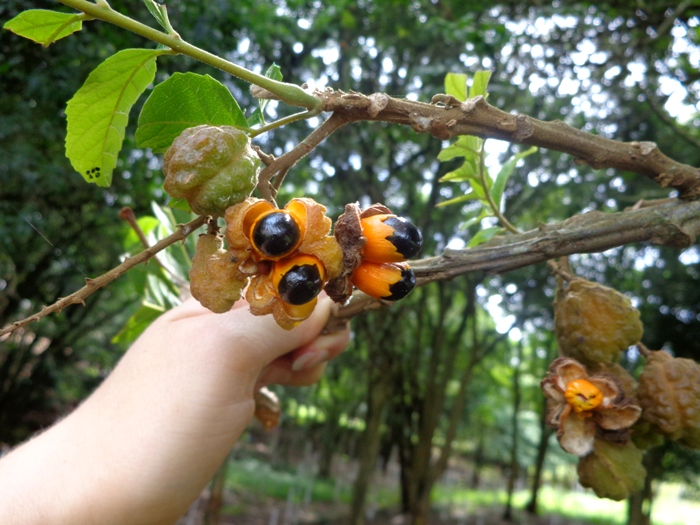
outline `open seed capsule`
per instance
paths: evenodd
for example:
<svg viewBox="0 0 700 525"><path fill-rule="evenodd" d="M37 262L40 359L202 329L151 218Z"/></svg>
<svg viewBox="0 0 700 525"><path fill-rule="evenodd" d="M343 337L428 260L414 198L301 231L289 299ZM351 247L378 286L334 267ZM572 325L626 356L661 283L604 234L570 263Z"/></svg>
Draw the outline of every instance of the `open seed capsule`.
<svg viewBox="0 0 700 525"><path fill-rule="evenodd" d="M322 289L326 279L325 268L319 259L312 255L301 254L277 261L273 269L272 282L279 297L286 303L293 305L303 305L315 299Z"/></svg>
<svg viewBox="0 0 700 525"><path fill-rule="evenodd" d="M352 282L359 289L368 295L377 299L393 301L401 299L408 295L417 284L413 270L405 263L376 263L363 261L355 270L352 276Z"/></svg>
<svg viewBox="0 0 700 525"><path fill-rule="evenodd" d="M244 218L243 223L244 230L258 259L277 260L286 257L294 252L303 241L306 231L307 213L305 205L297 200L292 200L283 210L275 208L266 201L259 201L251 205Z"/></svg>
<svg viewBox="0 0 700 525"><path fill-rule="evenodd" d="M362 234L366 239L362 254L364 260L377 263L394 262L401 262L414 256L419 252L422 244L422 235L419 229L407 219L390 214L380 214L361 218Z"/></svg>

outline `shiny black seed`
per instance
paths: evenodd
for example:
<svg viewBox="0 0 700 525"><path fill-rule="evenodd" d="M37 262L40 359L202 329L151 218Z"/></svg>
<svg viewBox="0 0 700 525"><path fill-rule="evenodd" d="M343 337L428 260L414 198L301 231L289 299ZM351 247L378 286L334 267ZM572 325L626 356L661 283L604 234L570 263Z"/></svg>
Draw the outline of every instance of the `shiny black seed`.
<svg viewBox="0 0 700 525"><path fill-rule="evenodd" d="M391 242L402 256L407 259L413 257L420 251L422 244L422 235L419 229L409 221L401 217L390 217L384 220L384 223L392 227L394 231L393 235L387 237L387 240Z"/></svg>
<svg viewBox="0 0 700 525"><path fill-rule="evenodd" d="M259 251L263 254L270 257L282 257L292 251L296 246L299 240L300 234L300 230L294 219L289 214L280 212L272 212L258 221L254 228L253 235L253 242Z"/></svg>
<svg viewBox="0 0 700 525"><path fill-rule="evenodd" d="M286 302L293 305L301 305L307 303L316 297L320 292L323 286L323 282L320 275L319 268L315 265L303 264L305 265L295 265L283 276L278 285L278 293L281 299Z"/></svg>
<svg viewBox="0 0 700 525"><path fill-rule="evenodd" d="M383 299L391 301L395 301L406 297L414 288L416 284L416 280L415 275L411 268L401 270L401 279L389 286L390 295L382 298Z"/></svg>

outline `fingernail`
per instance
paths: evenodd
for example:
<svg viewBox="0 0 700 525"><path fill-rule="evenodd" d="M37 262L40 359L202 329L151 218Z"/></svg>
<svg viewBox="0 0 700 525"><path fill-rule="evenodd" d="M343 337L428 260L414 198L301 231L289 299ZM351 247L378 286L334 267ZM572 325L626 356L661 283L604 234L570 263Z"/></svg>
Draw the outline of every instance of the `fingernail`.
<svg viewBox="0 0 700 525"><path fill-rule="evenodd" d="M317 350L319 351L306 353L295 360L292 364L292 370L296 372L303 370L312 368L317 365L329 359L329 353L325 350Z"/></svg>

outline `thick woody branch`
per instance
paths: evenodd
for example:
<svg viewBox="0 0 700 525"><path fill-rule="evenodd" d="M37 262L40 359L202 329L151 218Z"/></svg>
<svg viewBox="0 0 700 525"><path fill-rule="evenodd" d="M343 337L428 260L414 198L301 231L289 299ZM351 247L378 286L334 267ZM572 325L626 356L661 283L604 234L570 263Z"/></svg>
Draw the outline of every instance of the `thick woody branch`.
<svg viewBox="0 0 700 525"><path fill-rule="evenodd" d="M27 325L55 312L59 312L65 307L76 304L85 304L85 299L98 290L115 280L135 266L147 261L169 246L184 239L208 220L208 216L200 216L192 221L179 227L177 231L136 255L128 258L118 266L106 273L94 279L87 278L85 286L72 294L57 301L51 305L43 307L41 311L31 316L16 322L0 330L0 337L10 333L19 328Z"/></svg>
<svg viewBox="0 0 700 525"><path fill-rule="evenodd" d="M435 95L432 104L393 98L381 93L366 96L361 94L328 91L316 94L325 101L323 110L345 115L351 121L378 121L411 126L415 131L428 133L442 140L447 140L460 135L472 135L556 150L572 155L577 163L586 164L595 169L613 168L643 175L652 179L663 187L677 188L682 199L690 200L700 198L700 169L673 160L662 154L654 142L619 142L576 129L561 121L542 121L522 114L514 115L493 107L481 96L470 99L463 103L448 95Z"/></svg>
<svg viewBox="0 0 700 525"><path fill-rule="evenodd" d="M576 216L556 224L546 225L526 233L497 237L488 243L472 249L446 250L439 256L413 261L411 265L417 277L417 285L421 286L435 281L449 279L471 272L481 271L491 274L499 274L571 254L602 252L608 249L633 243L646 242L657 245L679 248L690 247L700 233L700 201L675 201L655 206L610 214L592 212ZM361 312L378 307L383 303L356 291L347 305L337 308L329 321L327 329L329 331Z"/></svg>

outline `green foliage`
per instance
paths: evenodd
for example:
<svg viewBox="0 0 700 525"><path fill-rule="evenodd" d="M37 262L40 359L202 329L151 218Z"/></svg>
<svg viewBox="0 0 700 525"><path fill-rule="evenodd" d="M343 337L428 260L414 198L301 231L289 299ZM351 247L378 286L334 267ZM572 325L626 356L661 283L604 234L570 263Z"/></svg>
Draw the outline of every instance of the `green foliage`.
<svg viewBox="0 0 700 525"><path fill-rule="evenodd" d="M13 32L18 35L31 40L46 47L53 43L82 29L82 22L85 17L81 14L69 14L48 10L37 9L24 11L4 24L3 28Z"/></svg>
<svg viewBox="0 0 700 525"><path fill-rule="evenodd" d="M461 166L443 176L439 182L451 182L466 185L466 193L438 203L437 207L441 207L475 201L479 206L472 206L465 216L462 228L465 229L480 222L487 217L500 217L500 212L503 207L503 196L506 185L518 162L537 151L536 146L511 155L502 166L497 175L492 177L486 167L485 140L475 136L458 136L456 141L443 149L437 156L439 161L446 162L463 157L463 162ZM445 92L462 102L478 96L488 97L487 86L491 76L491 71L477 71L474 75L471 88L467 86L468 76L463 74L448 73L445 78ZM487 226L479 231L469 242L468 247L474 247L487 241L503 231L503 227Z"/></svg>
<svg viewBox="0 0 700 525"><path fill-rule="evenodd" d="M242 129L248 129L245 117L238 104L227 88L209 75L200 75L189 72L187 73L177 73L155 87L145 103L138 120L138 127L136 133L136 139L138 147L148 147L157 152L164 152L184 129L204 124L217 126L226 125Z"/></svg>
<svg viewBox="0 0 700 525"><path fill-rule="evenodd" d="M169 20L166 6L158 3L154 0L142 0L150 13L156 20L162 28L166 30L170 34L176 34Z"/></svg>
<svg viewBox="0 0 700 525"><path fill-rule="evenodd" d="M123 142L129 114L132 106L154 78L156 69L156 58L166 52L161 50L135 49L127 49L119 52L106 60L93 71L82 86L68 103L66 110L67 120L66 153L76 171L80 173L86 181L105 187L111 186L112 173L117 164L117 157Z"/></svg>
<svg viewBox="0 0 700 525"><path fill-rule="evenodd" d="M194 253L195 236L190 236L184 244L178 245L161 252L147 265L138 267L128 273L127 277L129 284L137 290L142 299L139 307L127 321L121 331L113 337L112 342L125 346L133 342L157 317L181 303L181 294L188 288L189 272L191 265L190 253ZM143 216L136 222L151 246L174 232L178 225L192 218L191 214L161 206L154 202L152 206L153 216ZM124 245L128 254L145 248L134 230L129 230L125 238Z"/></svg>
<svg viewBox="0 0 700 525"><path fill-rule="evenodd" d="M265 123L264 112L269 100L265 99L258 99L258 108L256 108L247 121L248 126L252 127L260 125L264 127ZM283 80L283 75L279 66L273 63L267 70L264 77L279 81Z"/></svg>

